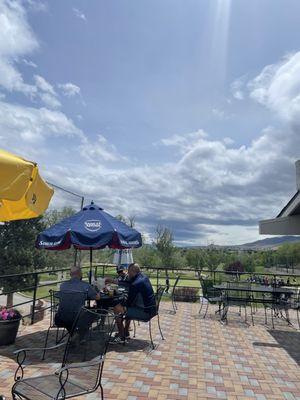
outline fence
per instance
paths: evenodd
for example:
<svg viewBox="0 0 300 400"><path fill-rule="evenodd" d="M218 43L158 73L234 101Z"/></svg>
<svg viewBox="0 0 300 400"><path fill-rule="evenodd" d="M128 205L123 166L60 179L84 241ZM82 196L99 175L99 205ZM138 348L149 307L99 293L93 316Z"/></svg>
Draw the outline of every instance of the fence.
<svg viewBox="0 0 300 400"><path fill-rule="evenodd" d="M192 269L180 269L172 270L164 268L148 267L143 267L143 271L148 275L152 282L153 286L157 289L168 276L171 286L172 282L178 275L182 276L177 287L183 287L187 286L197 288L199 288L199 283L198 272L206 275L216 283L228 280L229 274L224 271L211 270L205 269L198 270ZM1 282L7 279L22 278L26 281L26 277L33 277L33 285L28 287L19 286L16 290L4 292L0 293L1 296L4 296L20 292L32 292L32 298L20 303L14 303L12 307L19 307L26 304L31 305L31 312L22 317L30 317L31 324L34 324L35 315L38 311L37 306L38 301L49 299L49 294L38 298L37 293L39 288L50 287L59 283L63 282L63 280L56 280L44 283L40 282L42 276L50 273L57 274L63 272L69 272L69 268L65 268L51 271L38 271L19 274L9 274L0 276L0 289L2 286ZM292 279L294 284L300 284L300 274L280 273L238 273L234 274L237 279L241 278L246 279L251 276L263 276L271 279L288 278ZM102 277L107 276L111 276L115 274L115 264L98 264L93 266L96 276L102 275ZM89 266L83 266L81 270L85 271L84 278L86 281L88 276ZM50 309L50 304L43 309L45 310Z"/></svg>

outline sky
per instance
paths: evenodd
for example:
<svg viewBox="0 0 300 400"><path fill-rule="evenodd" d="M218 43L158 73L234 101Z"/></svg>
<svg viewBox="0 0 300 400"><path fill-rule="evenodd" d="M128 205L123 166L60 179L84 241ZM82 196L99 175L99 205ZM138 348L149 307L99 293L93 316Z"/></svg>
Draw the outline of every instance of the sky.
<svg viewBox="0 0 300 400"><path fill-rule="evenodd" d="M54 184L84 196L86 204L92 200L111 214L134 217L137 229L141 231L148 242L154 239L157 225L171 228L176 245L240 244L263 238L258 232L258 221L275 217L296 191L294 162L300 157L300 0L114 0L48 0L0 0L0 147L38 163L43 177ZM57 189L50 206L54 208L69 206L80 209L80 200Z"/></svg>

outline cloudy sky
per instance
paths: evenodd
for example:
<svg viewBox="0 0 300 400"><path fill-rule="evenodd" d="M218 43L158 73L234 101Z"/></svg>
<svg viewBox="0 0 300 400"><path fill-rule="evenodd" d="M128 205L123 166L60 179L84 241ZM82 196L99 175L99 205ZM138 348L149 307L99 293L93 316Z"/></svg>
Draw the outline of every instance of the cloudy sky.
<svg viewBox="0 0 300 400"><path fill-rule="evenodd" d="M258 220L274 217L296 191L294 161L300 157L300 0L257 0L245 1L223 0L53 0L49 1L21 0L0 0L0 140L2 148L38 162L43 176L50 181L67 189L84 195L87 203L92 199L110 213L135 217L137 226L150 240L158 223L173 230L177 245L222 244L237 244L258 239ZM51 206L72 205L79 208L79 199L56 192Z"/></svg>

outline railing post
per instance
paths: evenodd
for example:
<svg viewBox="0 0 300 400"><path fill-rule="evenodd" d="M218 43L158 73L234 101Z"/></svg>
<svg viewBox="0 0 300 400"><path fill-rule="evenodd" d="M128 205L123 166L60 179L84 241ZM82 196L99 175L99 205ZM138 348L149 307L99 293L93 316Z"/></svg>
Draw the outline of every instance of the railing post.
<svg viewBox="0 0 300 400"><path fill-rule="evenodd" d="M34 318L36 302L36 298L38 282L38 275L36 272L34 275L34 288L33 301L32 305L31 320L31 324L35 323L34 322Z"/></svg>
<svg viewBox="0 0 300 400"><path fill-rule="evenodd" d="M158 291L158 287L159 277L159 271L157 267L156 285L156 293Z"/></svg>
<svg viewBox="0 0 300 400"><path fill-rule="evenodd" d="M215 280L216 273L214 269L213 274L213 282L215 285L216 282L216 278Z"/></svg>

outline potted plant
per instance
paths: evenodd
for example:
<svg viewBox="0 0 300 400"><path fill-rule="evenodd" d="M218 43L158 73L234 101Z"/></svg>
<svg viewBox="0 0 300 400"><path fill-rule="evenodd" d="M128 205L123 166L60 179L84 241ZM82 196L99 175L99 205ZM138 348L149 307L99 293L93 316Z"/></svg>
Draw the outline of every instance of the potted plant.
<svg viewBox="0 0 300 400"><path fill-rule="evenodd" d="M20 313L17 310L13 309L9 309L5 307L0 307L0 346L4 345L8 345L14 343L16 338L21 318L22 318Z"/></svg>

